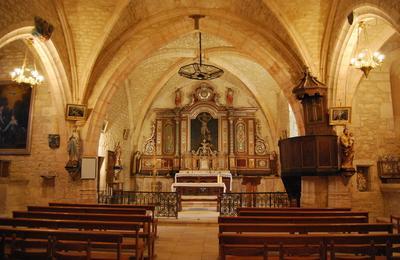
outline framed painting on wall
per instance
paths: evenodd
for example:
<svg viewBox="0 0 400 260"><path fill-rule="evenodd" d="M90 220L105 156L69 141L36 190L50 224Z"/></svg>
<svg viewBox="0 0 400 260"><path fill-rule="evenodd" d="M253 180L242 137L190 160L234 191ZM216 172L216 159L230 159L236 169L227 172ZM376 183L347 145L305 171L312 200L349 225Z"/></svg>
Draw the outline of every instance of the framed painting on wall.
<svg viewBox="0 0 400 260"><path fill-rule="evenodd" d="M75 121L82 120L86 120L87 109L85 105L73 104L67 104L66 111L66 119L69 120Z"/></svg>
<svg viewBox="0 0 400 260"><path fill-rule="evenodd" d="M31 135L33 111L34 95L34 89L28 84L19 84L12 82L1 82L0 85L0 154L30 154Z"/></svg>
<svg viewBox="0 0 400 260"><path fill-rule="evenodd" d="M333 107L329 109L329 121L330 125L345 125L351 122L351 107Z"/></svg>

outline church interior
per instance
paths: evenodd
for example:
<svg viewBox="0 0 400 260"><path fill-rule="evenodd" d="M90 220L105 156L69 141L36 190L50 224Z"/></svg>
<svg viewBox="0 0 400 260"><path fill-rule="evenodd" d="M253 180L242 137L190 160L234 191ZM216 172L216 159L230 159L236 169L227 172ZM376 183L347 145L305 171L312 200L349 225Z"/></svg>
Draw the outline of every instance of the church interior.
<svg viewBox="0 0 400 260"><path fill-rule="evenodd" d="M205 247L195 254L174 258L174 253L163 254L163 235L176 233L185 209L213 206L214 220L241 207L274 207L350 209L355 212L368 212L367 219L370 223L390 221L392 217L400 214L400 62L395 59L400 58L400 0L285 0L168 0L95 0L1 0L0 5L0 186L0 217L8 218L30 207L46 205L50 202L77 203L128 204L151 198L159 217L160 240L147 245L149 259L215 259L222 254L218 242L217 223L181 224L198 232L215 244L212 249ZM189 238L192 234L188 231L179 236ZM215 251L215 255L204 253L203 249Z"/></svg>

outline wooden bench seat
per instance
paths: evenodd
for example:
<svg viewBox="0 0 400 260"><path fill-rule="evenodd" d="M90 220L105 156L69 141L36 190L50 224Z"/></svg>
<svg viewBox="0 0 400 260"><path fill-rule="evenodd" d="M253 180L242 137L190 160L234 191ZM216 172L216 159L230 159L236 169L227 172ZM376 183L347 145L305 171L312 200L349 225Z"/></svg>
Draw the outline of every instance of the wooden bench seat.
<svg viewBox="0 0 400 260"><path fill-rule="evenodd" d="M393 233L392 225L380 223L381 224L365 223L351 223L329 224L260 224L246 223L242 224L232 223L227 224L219 224L219 233L235 232L236 233L301 233L299 234L316 233L314 232L322 233L333 232L338 233L347 232L366 233L375 232L386 233L390 234Z"/></svg>
<svg viewBox="0 0 400 260"><path fill-rule="evenodd" d="M283 217L274 216L270 217L258 216L219 216L218 219L218 223L263 223L267 224L268 223L274 224L282 223L280 224L287 223L316 223L314 224L321 223L368 223L368 218L364 216L326 216L320 217L316 216L304 217L295 216L291 217L287 217L281 216Z"/></svg>
<svg viewBox="0 0 400 260"><path fill-rule="evenodd" d="M105 221L111 221L116 222L120 221L125 222L137 222L142 223L143 227L143 231L139 232L139 237L145 239L147 245L148 255L152 258L154 251L154 244L155 235L152 230L152 216L148 215L140 215L118 214L105 214L83 213L76 213L54 212L25 211L13 211L13 218L38 219L68 220L96 221L100 220Z"/></svg>
<svg viewBox="0 0 400 260"><path fill-rule="evenodd" d="M393 256L393 246L400 244L400 236L396 234L319 234L297 235L289 235L275 234L271 235L259 234L219 234L220 252L221 259L226 259L227 255L236 256L260 256L260 259L270 259L269 255L273 252L283 258L284 255L289 254L297 257L294 259L301 259L300 257L305 255L308 257L316 257L320 259L327 259L327 251L334 260L338 252L350 254L354 256L354 253L366 253L371 252L372 255L382 254L387 258ZM346 252L341 251L342 248L347 248ZM370 248L367 250L364 248Z"/></svg>
<svg viewBox="0 0 400 260"><path fill-rule="evenodd" d="M358 212L352 211L246 211L242 210L237 214L240 216L284 216L288 217L293 216L321 216L319 217L328 216L361 216L368 217L368 212L364 212L362 211Z"/></svg>
<svg viewBox="0 0 400 260"><path fill-rule="evenodd" d="M51 259L54 257L61 260L63 255L67 259L72 259L76 256L82 259L103 259L106 254L108 259L128 259L135 255L136 252L126 253L122 253L121 246L123 238L121 234L105 231L82 231L60 230L45 229L23 228L0 227L1 248L0 253L0 258L5 259L9 254L9 257L19 257L22 259L32 259L35 257L45 257L41 259ZM99 251L92 246L96 243L107 243L114 246L108 248L108 251ZM39 247L33 247L32 241L38 241L45 242L46 247L41 247L44 244L36 243ZM141 256L136 255L135 259L141 259ZM9 246L10 250L5 249Z"/></svg>

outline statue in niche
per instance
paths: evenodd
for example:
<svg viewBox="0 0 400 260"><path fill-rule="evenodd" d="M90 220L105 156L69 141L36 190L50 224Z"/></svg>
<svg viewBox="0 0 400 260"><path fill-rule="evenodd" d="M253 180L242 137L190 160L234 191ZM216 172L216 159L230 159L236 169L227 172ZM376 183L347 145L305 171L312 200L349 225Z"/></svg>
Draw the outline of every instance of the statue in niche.
<svg viewBox="0 0 400 260"><path fill-rule="evenodd" d="M203 141L204 142L211 143L211 133L208 127L208 122L210 121L211 117L208 113L202 113L197 117L200 122L201 122L201 126L200 130L201 138Z"/></svg>
<svg viewBox="0 0 400 260"><path fill-rule="evenodd" d="M363 192L368 190L367 185L368 185L367 180L367 178L363 172L357 172L357 185L358 191L359 191Z"/></svg>
<svg viewBox="0 0 400 260"><path fill-rule="evenodd" d="M347 127L345 127L342 134L339 139L341 151L341 168L345 170L352 170L354 169L353 165L354 153L354 143L355 141L353 135L349 130Z"/></svg>

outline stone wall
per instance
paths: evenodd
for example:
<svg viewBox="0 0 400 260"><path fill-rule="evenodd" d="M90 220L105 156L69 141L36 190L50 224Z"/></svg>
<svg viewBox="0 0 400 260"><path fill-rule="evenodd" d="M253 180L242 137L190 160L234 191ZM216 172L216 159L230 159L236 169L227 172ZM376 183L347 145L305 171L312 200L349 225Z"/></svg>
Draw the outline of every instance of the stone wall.
<svg viewBox="0 0 400 260"><path fill-rule="evenodd" d="M64 115L58 114L50 88L46 80L44 83L34 88L34 100L31 137L31 151L30 155L0 155L0 160L11 160L10 176L5 178L0 178L0 215L8 215L14 210L20 210L24 209L26 205L42 204L52 200L73 200L81 198L81 189L86 188L86 183L79 180L74 181L64 168L69 156L66 151L66 144L68 137L67 131L59 127L59 120L64 118ZM14 69L14 67L21 66L25 51L25 45L20 41L16 41L6 46L0 50L0 56L6 58L2 58L0 64L0 80L10 80L8 73ZM60 134L60 147L56 149L51 149L48 145L48 134ZM50 175L55 176L53 180L46 180L43 176L48 176ZM36 61L39 71L43 71L39 61ZM33 63L33 54L30 61L29 64Z"/></svg>
<svg viewBox="0 0 400 260"><path fill-rule="evenodd" d="M132 148L130 144L131 135L130 133L125 141L123 137L124 129L127 129L131 133L129 129L130 125L128 107L129 105L125 88L120 86L114 96L107 112L105 120L108 122L106 130L101 134L99 143L98 156L106 158L105 159L100 169L100 190L106 189L105 176L105 168L107 164L107 150L115 151L115 146L120 143L122 153L121 154L121 158L122 170L118 173L116 181L124 183L124 189L129 190L130 188L130 167Z"/></svg>

